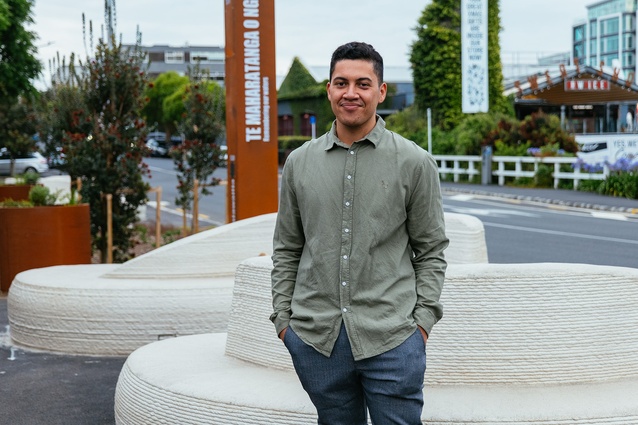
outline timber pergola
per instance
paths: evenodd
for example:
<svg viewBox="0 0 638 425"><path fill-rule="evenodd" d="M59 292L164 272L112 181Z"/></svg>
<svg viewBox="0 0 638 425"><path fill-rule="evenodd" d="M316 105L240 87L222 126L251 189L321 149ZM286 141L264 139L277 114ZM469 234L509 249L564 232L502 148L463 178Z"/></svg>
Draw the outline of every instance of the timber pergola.
<svg viewBox="0 0 638 425"><path fill-rule="evenodd" d="M561 64L556 71L536 74L528 77L526 81L517 81L506 86L504 93L507 96L514 96L516 117L520 119L540 110L544 112L559 115L564 126L569 131L575 133L602 133L632 131L636 130L636 114L638 102L638 85L634 84L632 73L625 80L618 71L608 67L573 66L567 67Z"/></svg>

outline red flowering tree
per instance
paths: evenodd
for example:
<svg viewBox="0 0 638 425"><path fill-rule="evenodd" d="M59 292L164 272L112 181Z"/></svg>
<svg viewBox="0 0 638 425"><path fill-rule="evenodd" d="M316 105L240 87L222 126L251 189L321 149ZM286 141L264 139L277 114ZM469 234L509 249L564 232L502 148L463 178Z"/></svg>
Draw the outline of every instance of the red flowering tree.
<svg viewBox="0 0 638 425"><path fill-rule="evenodd" d="M144 103L144 89L148 83L145 68L145 55L138 47L124 48L112 36L110 40L100 39L92 56L77 64L71 59L69 75L63 78L58 75L47 95L48 105L42 132L50 146L62 148L65 162L62 167L73 177L82 179L80 192L83 201L90 203L92 240L94 248L100 251L102 262L107 260L107 194L112 195L113 258L117 263L130 258L138 207L146 202L148 186L142 178L148 172L143 160L145 149L145 123L141 114Z"/></svg>

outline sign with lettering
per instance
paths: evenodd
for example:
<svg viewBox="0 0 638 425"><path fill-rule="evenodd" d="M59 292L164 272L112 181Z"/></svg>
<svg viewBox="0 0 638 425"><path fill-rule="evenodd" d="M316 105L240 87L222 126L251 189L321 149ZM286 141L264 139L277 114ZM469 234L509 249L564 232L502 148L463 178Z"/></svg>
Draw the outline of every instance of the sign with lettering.
<svg viewBox="0 0 638 425"><path fill-rule="evenodd" d="M574 79L572 80L565 80L564 85L565 91L610 91L610 82L606 80L590 79Z"/></svg>
<svg viewBox="0 0 638 425"><path fill-rule="evenodd" d="M461 0L462 73L462 113L488 112L489 106L488 54L487 40L488 36L488 0Z"/></svg>
<svg viewBox="0 0 638 425"><path fill-rule="evenodd" d="M622 158L634 158L638 157L638 134L634 134L612 133L613 134L579 134L575 135L575 140L580 146L580 150L577 154L584 162L593 165L606 163L613 163Z"/></svg>
<svg viewBox="0 0 638 425"><path fill-rule="evenodd" d="M278 157L275 44L274 0L226 0L225 6L226 44L225 50L226 124L228 155L227 218L229 222L277 211L278 203Z"/></svg>

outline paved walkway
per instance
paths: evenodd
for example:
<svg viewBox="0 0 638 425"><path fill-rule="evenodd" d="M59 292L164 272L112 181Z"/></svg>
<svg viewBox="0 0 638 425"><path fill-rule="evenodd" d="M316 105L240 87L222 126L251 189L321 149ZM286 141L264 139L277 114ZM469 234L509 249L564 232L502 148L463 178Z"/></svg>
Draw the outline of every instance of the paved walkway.
<svg viewBox="0 0 638 425"><path fill-rule="evenodd" d="M90 357L58 355L9 348L10 346L6 331L8 324L6 294L0 296L0 423L15 425L110 425L115 423L113 410L115 388L120 371L126 357ZM533 202L541 202L574 207L623 212L638 215L638 201L567 190L534 189L449 183L442 183L444 194L464 193L486 196L494 196Z"/></svg>

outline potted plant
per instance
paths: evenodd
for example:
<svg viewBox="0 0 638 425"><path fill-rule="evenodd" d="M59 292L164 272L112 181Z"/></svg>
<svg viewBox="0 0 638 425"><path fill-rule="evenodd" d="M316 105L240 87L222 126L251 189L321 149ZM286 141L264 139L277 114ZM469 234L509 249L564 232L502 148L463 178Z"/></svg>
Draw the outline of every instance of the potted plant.
<svg viewBox="0 0 638 425"><path fill-rule="evenodd" d="M58 265L87 264L91 262L91 238L89 204L75 204L73 193L66 204L56 205L57 195L51 193L47 187L38 185L31 188L28 201L7 200L0 202L0 271L0 288L2 292L7 292L16 274L29 269Z"/></svg>
<svg viewBox="0 0 638 425"><path fill-rule="evenodd" d="M28 200L29 192L34 185L36 185L39 178L39 174L34 172L28 172L15 179L15 184L8 184L0 185L0 202L11 199L14 200Z"/></svg>

